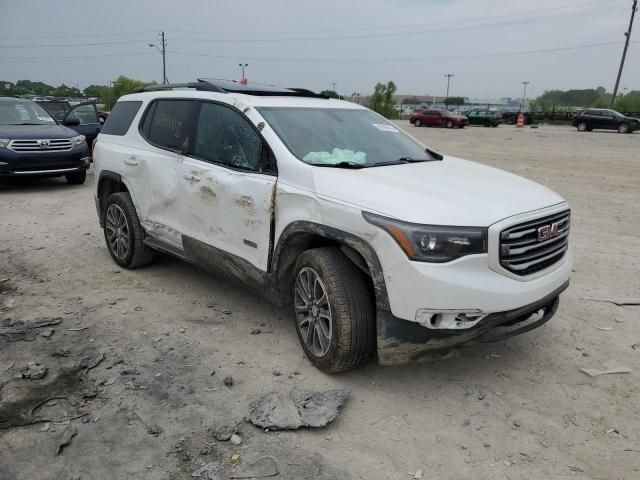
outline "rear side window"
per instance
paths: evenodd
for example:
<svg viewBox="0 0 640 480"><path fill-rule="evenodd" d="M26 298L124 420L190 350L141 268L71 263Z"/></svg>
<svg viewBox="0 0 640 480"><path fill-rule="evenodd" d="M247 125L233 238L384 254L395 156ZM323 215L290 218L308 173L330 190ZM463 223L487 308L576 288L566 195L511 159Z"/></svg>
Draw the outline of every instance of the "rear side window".
<svg viewBox="0 0 640 480"><path fill-rule="evenodd" d="M129 129L132 122L140 107L143 102L137 101L123 101L117 103L112 109L101 130L101 134L115 135L122 136L126 134Z"/></svg>
<svg viewBox="0 0 640 480"><path fill-rule="evenodd" d="M193 139L194 127L197 119L196 115L198 106L197 102L186 100L158 100L152 104L146 115L142 128L142 133L149 142L157 147L182 152L189 151L191 143Z"/></svg>

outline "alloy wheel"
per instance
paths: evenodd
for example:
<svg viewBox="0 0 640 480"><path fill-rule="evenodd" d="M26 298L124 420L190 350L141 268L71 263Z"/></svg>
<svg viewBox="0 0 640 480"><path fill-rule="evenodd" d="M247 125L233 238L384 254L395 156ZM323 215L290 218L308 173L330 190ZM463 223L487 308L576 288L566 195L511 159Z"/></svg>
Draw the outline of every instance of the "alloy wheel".
<svg viewBox="0 0 640 480"><path fill-rule="evenodd" d="M305 267L299 271L295 283L294 301L297 325L306 346L315 357L322 357L326 355L330 348L333 329L333 321L326 288L317 272L311 268Z"/></svg>
<svg viewBox="0 0 640 480"><path fill-rule="evenodd" d="M106 236L111 252L120 260L124 260L129 252L130 244L130 240L129 227L124 212L120 206L116 204L111 204L108 208L106 213L105 224Z"/></svg>

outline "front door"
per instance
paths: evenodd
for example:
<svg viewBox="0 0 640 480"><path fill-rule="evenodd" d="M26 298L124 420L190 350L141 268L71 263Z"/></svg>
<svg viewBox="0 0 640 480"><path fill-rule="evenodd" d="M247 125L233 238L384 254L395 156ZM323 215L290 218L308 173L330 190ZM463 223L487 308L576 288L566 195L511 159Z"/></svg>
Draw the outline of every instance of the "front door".
<svg viewBox="0 0 640 480"><path fill-rule="evenodd" d="M185 236L196 240L191 245L195 251L188 252L189 246L185 243L186 254L207 263L218 261L223 257L233 263L237 258L242 260L233 264L234 269L244 268L244 260L261 272L267 272L270 247L270 236L273 213L273 193L277 179L274 168L269 168L265 159L270 157L267 148L254 125L239 111L227 104L202 101L199 110L195 138L189 153L182 162L180 179L181 185L180 199Z"/></svg>
<svg viewBox="0 0 640 480"><path fill-rule="evenodd" d="M78 119L81 123L78 125L74 125L70 127L86 137L87 144L88 144L91 151L93 141L100 132L102 124L99 119L96 107L94 103L85 103L74 106L65 116L64 121L71 119Z"/></svg>

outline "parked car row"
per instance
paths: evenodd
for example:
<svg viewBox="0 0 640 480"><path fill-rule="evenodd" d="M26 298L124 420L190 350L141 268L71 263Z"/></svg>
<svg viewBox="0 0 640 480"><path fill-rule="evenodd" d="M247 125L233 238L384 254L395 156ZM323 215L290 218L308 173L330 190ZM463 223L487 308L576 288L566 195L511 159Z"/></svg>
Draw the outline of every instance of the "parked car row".
<svg viewBox="0 0 640 480"><path fill-rule="evenodd" d="M424 126L454 128L463 128L467 125L479 125L489 127L496 127L501 124L515 124L519 113L515 112L502 112L483 109L473 109L461 114L456 114L444 109L423 109L415 111L409 118L411 124L417 127ZM577 112L573 119L572 125L582 132L589 132L597 129L616 130L620 133L632 133L640 128L640 119L626 116L614 110L606 109L591 108ZM525 125L532 125L535 121L535 114L525 113Z"/></svg>
<svg viewBox="0 0 640 480"><path fill-rule="evenodd" d="M426 109L424 110L419 110L413 113L410 118L410 123L417 127L424 126L432 126L450 128L463 128L468 125L477 125L491 127L496 127L502 123L502 113L483 109L474 109L466 112L465 115L456 114L444 109Z"/></svg>

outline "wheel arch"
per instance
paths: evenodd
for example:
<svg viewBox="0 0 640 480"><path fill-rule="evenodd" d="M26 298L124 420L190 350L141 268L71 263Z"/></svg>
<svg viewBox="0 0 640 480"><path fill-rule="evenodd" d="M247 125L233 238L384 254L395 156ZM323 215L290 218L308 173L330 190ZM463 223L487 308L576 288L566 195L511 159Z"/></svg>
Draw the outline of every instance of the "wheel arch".
<svg viewBox="0 0 640 480"><path fill-rule="evenodd" d="M107 198L113 193L122 192L130 193L127 186L120 175L114 171L102 170L99 175L96 193L96 206L101 227L104 227L104 211Z"/></svg>
<svg viewBox="0 0 640 480"><path fill-rule="evenodd" d="M274 296L279 299L279 303L285 304L289 303L287 286L293 277L293 270L296 261L300 254L310 249L331 246L338 247L347 258L370 278L376 303L376 308L389 310L389 300L381 264L378 257L373 248L366 240L342 230L308 221L297 221L288 225L281 234L275 247L270 265L270 273L273 280Z"/></svg>

